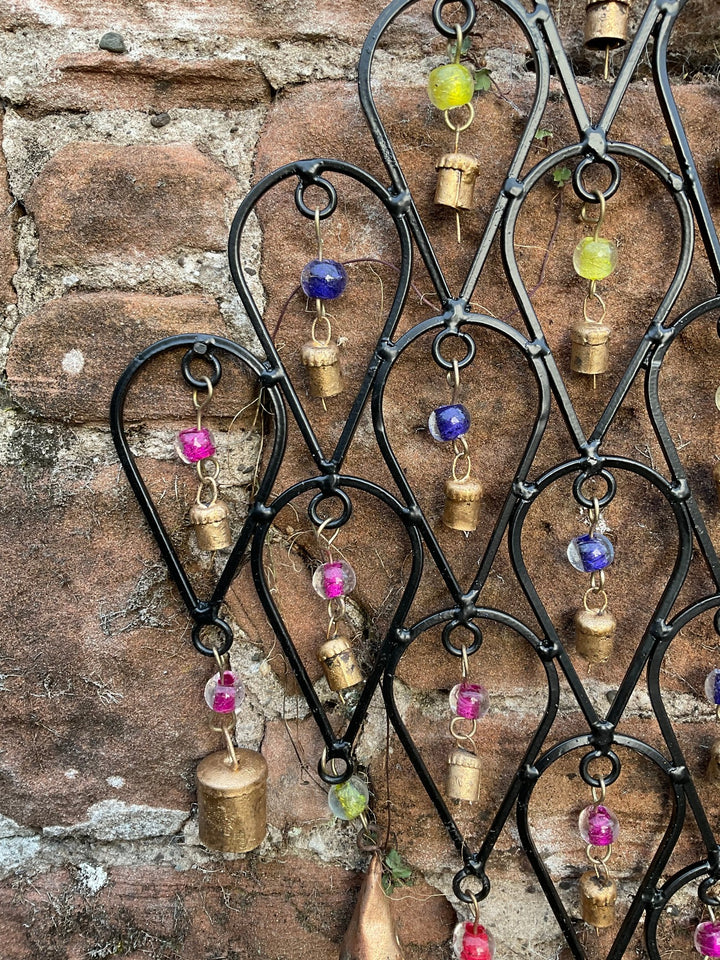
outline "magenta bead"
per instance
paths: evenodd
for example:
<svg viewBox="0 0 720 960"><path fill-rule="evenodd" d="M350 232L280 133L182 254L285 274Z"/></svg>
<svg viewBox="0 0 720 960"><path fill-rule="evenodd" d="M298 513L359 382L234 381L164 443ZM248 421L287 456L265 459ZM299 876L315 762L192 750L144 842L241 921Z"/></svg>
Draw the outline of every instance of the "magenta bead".
<svg viewBox="0 0 720 960"><path fill-rule="evenodd" d="M200 429L192 428L184 429L178 433L176 444L176 450L180 458L186 463L196 463L213 456L216 451L214 438L209 428L201 427Z"/></svg>
<svg viewBox="0 0 720 960"><path fill-rule="evenodd" d="M356 585L356 576L351 566L343 561L334 561L323 564L317 568L313 576L313 587L320 596L327 600L343 597L352 592Z"/></svg>
<svg viewBox="0 0 720 960"><path fill-rule="evenodd" d="M701 955L715 958L720 957L720 921L705 921L698 924L695 930L694 939L695 948Z"/></svg>
<svg viewBox="0 0 720 960"><path fill-rule="evenodd" d="M237 710L244 699L245 693L243 686L232 671L224 671L222 677L218 672L206 684L204 696L207 704L215 713L229 713Z"/></svg>
<svg viewBox="0 0 720 960"><path fill-rule="evenodd" d="M605 847L615 842L619 832L619 824L617 818L610 808L603 804L599 803L590 805L584 808L579 817L579 831L584 841L592 846Z"/></svg>
<svg viewBox="0 0 720 960"><path fill-rule="evenodd" d="M452 688L449 698L451 709L460 717L473 720L483 718L489 709L489 699L487 691L482 685L463 680L461 683Z"/></svg>
<svg viewBox="0 0 720 960"><path fill-rule="evenodd" d="M463 921L456 925L453 936L453 953L456 960L492 960L495 950L494 937L482 924L476 924L472 921Z"/></svg>

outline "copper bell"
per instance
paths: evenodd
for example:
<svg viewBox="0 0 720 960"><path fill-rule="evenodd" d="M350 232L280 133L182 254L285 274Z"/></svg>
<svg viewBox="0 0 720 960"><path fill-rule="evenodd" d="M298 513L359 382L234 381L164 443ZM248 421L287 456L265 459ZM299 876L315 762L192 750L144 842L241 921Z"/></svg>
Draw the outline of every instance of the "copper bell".
<svg viewBox="0 0 720 960"><path fill-rule="evenodd" d="M574 616L576 652L591 664L603 663L608 660L612 653L616 628L616 619L608 610L587 609L583 607Z"/></svg>
<svg viewBox="0 0 720 960"><path fill-rule="evenodd" d="M342 392L343 385L338 346L333 343L322 344L311 341L302 346L302 362L308 371L309 389L311 397L318 398L328 398L336 396Z"/></svg>
<svg viewBox="0 0 720 960"><path fill-rule="evenodd" d="M232 536L229 523L229 509L223 501L217 500L207 505L196 501L189 510L189 520L193 527L199 549L206 551L212 551L224 549L232 545Z"/></svg>
<svg viewBox="0 0 720 960"><path fill-rule="evenodd" d="M571 369L575 372L588 375L595 375L605 373L609 365L609 349L608 344L611 334L611 328L605 324L597 321L582 320L571 329Z"/></svg>
<svg viewBox="0 0 720 960"><path fill-rule="evenodd" d="M448 758L447 784L446 788L448 797L457 800L473 803L478 801L480 796L480 784L481 762L475 754L458 747L452 751Z"/></svg>
<svg viewBox="0 0 720 960"><path fill-rule="evenodd" d="M374 853L361 887L357 903L340 949L340 960L404 960L403 952L396 933L392 910L392 902L382 888L382 863L379 855Z"/></svg>
<svg viewBox="0 0 720 960"><path fill-rule="evenodd" d="M708 781L715 784L720 783L720 739L715 739L711 745L710 750L710 756L706 772L706 777Z"/></svg>
<svg viewBox="0 0 720 960"><path fill-rule="evenodd" d="M479 519L483 489L479 482L471 479L459 480L452 478L445 481L445 504L442 519L443 524L451 529L472 532L477 529Z"/></svg>
<svg viewBox="0 0 720 960"><path fill-rule="evenodd" d="M200 842L211 849L231 853L243 853L253 850L261 844L267 832L266 813L267 764L262 754L238 747L235 751L237 765L233 764L226 751L217 752L203 758L196 771L199 833Z"/></svg>
<svg viewBox="0 0 720 960"><path fill-rule="evenodd" d="M624 0L588 0L586 7L585 16L584 44L589 49L598 50L617 49L625 45L628 39L627 28L630 4Z"/></svg>
<svg viewBox="0 0 720 960"><path fill-rule="evenodd" d="M321 665L330 689L337 692L350 688L362 682L363 677L351 645L347 639L342 637L334 637L322 644L317 652L317 657Z"/></svg>
<svg viewBox="0 0 720 960"><path fill-rule="evenodd" d="M615 922L615 906L617 898L617 887L615 881L608 877L599 877L593 869L581 875L579 883L581 914L584 921L595 928L604 928L612 926Z"/></svg>
<svg viewBox="0 0 720 960"><path fill-rule="evenodd" d="M436 163L438 175L434 202L455 209L472 209L474 205L474 186L480 171L480 166L476 158L460 153L450 153L442 156Z"/></svg>

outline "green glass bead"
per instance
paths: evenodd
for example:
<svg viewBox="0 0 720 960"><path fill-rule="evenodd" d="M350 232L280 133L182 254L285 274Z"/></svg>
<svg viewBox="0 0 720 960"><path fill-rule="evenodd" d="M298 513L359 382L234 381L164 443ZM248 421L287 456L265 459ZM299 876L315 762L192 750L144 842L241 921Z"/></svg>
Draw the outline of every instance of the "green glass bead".
<svg viewBox="0 0 720 960"><path fill-rule="evenodd" d="M353 820L360 816L368 806L369 796L367 784L359 777L353 776L345 783L334 785L329 790L328 801L331 812L337 817L344 820Z"/></svg>
<svg viewBox="0 0 720 960"><path fill-rule="evenodd" d="M613 241L602 238L585 237L576 247L573 256L573 266L578 275L589 280L602 280L611 274L616 267L618 254L617 247Z"/></svg>
<svg viewBox="0 0 720 960"><path fill-rule="evenodd" d="M462 64L451 63L439 66L432 70L428 79L428 95L433 104L442 111L465 105L471 102L474 92L474 79L470 70Z"/></svg>

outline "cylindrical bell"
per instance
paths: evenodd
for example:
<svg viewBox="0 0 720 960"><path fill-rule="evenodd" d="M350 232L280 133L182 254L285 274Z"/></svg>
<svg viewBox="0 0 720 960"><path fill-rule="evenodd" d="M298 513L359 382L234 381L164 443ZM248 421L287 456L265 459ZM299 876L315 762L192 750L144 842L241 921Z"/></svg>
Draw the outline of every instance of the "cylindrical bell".
<svg viewBox="0 0 720 960"><path fill-rule="evenodd" d="M715 483L716 491L719 501L720 499L720 461L715 463L713 470L713 478Z"/></svg>
<svg viewBox="0 0 720 960"><path fill-rule="evenodd" d="M321 344L311 341L302 346L302 361L308 372L309 389L311 397L318 398L328 398L336 396L342 392L343 386L338 347L335 343Z"/></svg>
<svg viewBox="0 0 720 960"><path fill-rule="evenodd" d="M588 0L585 13L585 20L584 43L587 48L595 50L616 49L625 45L628 39L627 28L630 4L624 0Z"/></svg>
<svg viewBox="0 0 720 960"><path fill-rule="evenodd" d="M337 692L355 686L363 681L363 676L350 643L345 637L334 637L322 644L317 652L317 657L322 667L330 689Z"/></svg>
<svg viewBox="0 0 720 960"><path fill-rule="evenodd" d="M710 750L710 755L706 773L707 780L713 783L720 783L720 739L715 739L711 745Z"/></svg>
<svg viewBox="0 0 720 960"><path fill-rule="evenodd" d="M452 478L445 481L445 504L442 519L443 524L452 529L471 532L476 530L478 524L483 490L482 486L478 481L469 479L463 480L456 480Z"/></svg>
<svg viewBox="0 0 720 960"><path fill-rule="evenodd" d="M238 748L235 752L239 764L234 767L226 751L216 752L204 758L197 767L197 789L199 837L201 842L210 849L233 853L245 853L261 845L267 830L266 818L267 764L262 755L254 751Z"/></svg>
<svg viewBox="0 0 720 960"><path fill-rule="evenodd" d="M229 511L227 506L223 501L217 500L210 504L194 503L189 510L189 519L194 529L198 546L201 550L212 551L224 549L232 545L232 536L229 523Z"/></svg>
<svg viewBox="0 0 720 960"><path fill-rule="evenodd" d="M582 875L579 882L580 902L582 919L588 924L597 928L604 928L612 926L615 922L615 906L617 898L617 887L615 881L608 877L598 877L593 869Z"/></svg>
<svg viewBox="0 0 720 960"><path fill-rule="evenodd" d="M609 351L608 342L611 335L611 328L602 322L582 320L571 329L571 369L575 372L588 375L602 374L607 371L609 364Z"/></svg>
<svg viewBox="0 0 720 960"><path fill-rule="evenodd" d="M480 784L481 762L475 754L458 747L448 756L448 765L446 791L449 798L465 801L472 803L478 801L480 796Z"/></svg>
<svg viewBox="0 0 720 960"><path fill-rule="evenodd" d="M616 626L616 619L609 611L589 610L582 607L574 616L576 652L591 664L604 663L612 655Z"/></svg>
<svg viewBox="0 0 720 960"><path fill-rule="evenodd" d="M442 156L436 163L438 174L434 203L448 206L454 209L472 209L474 205L474 187L481 167L476 159L468 155L457 153L450 153Z"/></svg>

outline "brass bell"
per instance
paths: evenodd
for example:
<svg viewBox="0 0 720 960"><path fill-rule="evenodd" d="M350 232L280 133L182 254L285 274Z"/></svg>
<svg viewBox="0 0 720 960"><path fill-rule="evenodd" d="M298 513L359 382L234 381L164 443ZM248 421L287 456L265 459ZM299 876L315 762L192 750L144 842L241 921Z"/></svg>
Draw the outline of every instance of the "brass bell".
<svg viewBox="0 0 720 960"><path fill-rule="evenodd" d="M608 610L587 609L583 607L576 613L574 619L576 652L591 664L604 663L612 655L616 628L616 619Z"/></svg>
<svg viewBox="0 0 720 960"><path fill-rule="evenodd" d="M710 750L710 755L706 773L706 779L712 783L720 783L720 739L715 739L711 745Z"/></svg>
<svg viewBox="0 0 720 960"><path fill-rule="evenodd" d="M476 755L462 748L458 747L452 751L448 758L446 793L452 799L470 802L478 802L480 795L480 784L481 762Z"/></svg>
<svg viewBox="0 0 720 960"><path fill-rule="evenodd" d="M584 45L589 49L598 50L617 49L625 45L628 40L627 28L630 5L626 0L588 0L586 7L585 16Z"/></svg>
<svg viewBox="0 0 720 960"><path fill-rule="evenodd" d="M262 755L252 750L236 748L237 765L233 764L226 751L215 752L201 760L196 772L199 834L200 841L210 849L231 853L243 853L253 850L261 844L267 831L266 817L267 763Z"/></svg>
<svg viewBox="0 0 720 960"><path fill-rule="evenodd" d="M571 333L571 369L575 372L588 375L595 375L605 373L609 365L609 349L608 344L611 334L611 328L602 322L592 321L583 319L573 326Z"/></svg>
<svg viewBox="0 0 720 960"><path fill-rule="evenodd" d="M404 960L403 952L396 932L392 910L392 901L382 888L382 863L379 855L374 853L361 887L357 903L340 949L340 960Z"/></svg>
<svg viewBox="0 0 720 960"><path fill-rule="evenodd" d="M224 549L232 545L232 536L229 523L229 509L223 501L215 500L208 505L197 501L189 509L189 520L193 527L199 549L207 551L212 551Z"/></svg>
<svg viewBox="0 0 720 960"><path fill-rule="evenodd" d="M436 168L438 175L434 202L443 205L456 209L472 209L474 205L474 186L480 171L480 166L476 158L460 153L450 153L442 156L436 163Z"/></svg>
<svg viewBox="0 0 720 960"><path fill-rule="evenodd" d="M615 906L617 898L617 887L615 881L608 877L599 877L593 869L582 875L579 882L580 902L582 919L588 924L596 928L604 928L612 926L615 922Z"/></svg>
<svg viewBox="0 0 720 960"><path fill-rule="evenodd" d="M483 489L478 481L469 479L461 480L450 478L445 483L445 504L442 519L443 524L451 529L472 532L477 529L479 519Z"/></svg>
<svg viewBox="0 0 720 960"><path fill-rule="evenodd" d="M339 352L337 345L333 343L321 344L311 340L302 347L302 362L307 369L310 395L315 398L328 398L336 396L342 392L343 388L342 372L340 367Z"/></svg>
<svg viewBox="0 0 720 960"><path fill-rule="evenodd" d="M363 677L350 642L344 637L333 637L321 645L317 652L317 657L321 665L330 689L337 692L348 689L362 682Z"/></svg>

